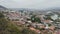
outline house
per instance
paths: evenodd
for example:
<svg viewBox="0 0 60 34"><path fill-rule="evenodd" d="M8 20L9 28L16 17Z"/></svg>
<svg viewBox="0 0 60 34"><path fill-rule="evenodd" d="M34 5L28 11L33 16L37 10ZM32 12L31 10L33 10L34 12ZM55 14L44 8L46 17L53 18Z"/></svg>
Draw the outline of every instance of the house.
<svg viewBox="0 0 60 34"><path fill-rule="evenodd" d="M15 21L13 22L17 25L22 25L26 23L23 21Z"/></svg>
<svg viewBox="0 0 60 34"><path fill-rule="evenodd" d="M38 27L39 28L45 28L45 25L39 23L35 25Z"/></svg>
<svg viewBox="0 0 60 34"><path fill-rule="evenodd" d="M35 28L36 28L36 23L31 23L31 26Z"/></svg>
<svg viewBox="0 0 60 34"><path fill-rule="evenodd" d="M58 29L56 33L56 34L60 34L60 29Z"/></svg>
<svg viewBox="0 0 60 34"><path fill-rule="evenodd" d="M18 13L13 12L8 14L7 15L8 19L12 21L14 21L18 20L19 22L20 18L20 14Z"/></svg>
<svg viewBox="0 0 60 34"><path fill-rule="evenodd" d="M26 21L31 24L33 22L30 21Z"/></svg>
<svg viewBox="0 0 60 34"><path fill-rule="evenodd" d="M54 31L55 27L56 26L50 26L49 29L53 31Z"/></svg>
<svg viewBox="0 0 60 34"><path fill-rule="evenodd" d="M42 32L40 30L36 30L37 33L40 34Z"/></svg>
<svg viewBox="0 0 60 34"><path fill-rule="evenodd" d="M52 23L54 21L50 20L44 20L43 23Z"/></svg>
<svg viewBox="0 0 60 34"><path fill-rule="evenodd" d="M34 31L36 30L36 29L32 27L29 28Z"/></svg>
<svg viewBox="0 0 60 34"><path fill-rule="evenodd" d="M58 15L56 14L55 14L50 17L54 20L58 19Z"/></svg>
<svg viewBox="0 0 60 34"><path fill-rule="evenodd" d="M41 31L32 27L30 27L30 30L32 30L39 34L41 33Z"/></svg>

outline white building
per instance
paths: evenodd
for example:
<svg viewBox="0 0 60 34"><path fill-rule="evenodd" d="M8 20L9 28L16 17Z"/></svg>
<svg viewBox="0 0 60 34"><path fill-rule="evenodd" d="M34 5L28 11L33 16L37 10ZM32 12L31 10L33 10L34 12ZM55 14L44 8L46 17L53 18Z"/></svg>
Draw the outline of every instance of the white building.
<svg viewBox="0 0 60 34"><path fill-rule="evenodd" d="M54 20L58 19L58 15L56 14L55 14L50 17Z"/></svg>

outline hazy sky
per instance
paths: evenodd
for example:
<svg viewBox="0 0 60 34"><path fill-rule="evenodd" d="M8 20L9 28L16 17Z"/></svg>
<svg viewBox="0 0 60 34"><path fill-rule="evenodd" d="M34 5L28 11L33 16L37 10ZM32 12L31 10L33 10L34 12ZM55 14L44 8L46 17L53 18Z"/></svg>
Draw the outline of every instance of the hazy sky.
<svg viewBox="0 0 60 34"><path fill-rule="evenodd" d="M39 8L37 9L41 8L45 8L56 7L60 7L60 0L0 0L0 5L2 5L9 8Z"/></svg>

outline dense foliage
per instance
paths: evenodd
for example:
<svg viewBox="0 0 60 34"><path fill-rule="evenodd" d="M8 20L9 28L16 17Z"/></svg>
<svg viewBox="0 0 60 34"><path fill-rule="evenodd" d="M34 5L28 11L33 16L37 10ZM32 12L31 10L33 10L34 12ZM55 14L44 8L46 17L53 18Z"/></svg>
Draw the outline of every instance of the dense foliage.
<svg viewBox="0 0 60 34"><path fill-rule="evenodd" d="M35 16L37 15L33 15L31 18L32 23L33 22L36 22L41 23L41 22L40 18L36 17Z"/></svg>
<svg viewBox="0 0 60 34"><path fill-rule="evenodd" d="M28 29L23 29L22 32L22 34L38 34L36 33L35 32Z"/></svg>

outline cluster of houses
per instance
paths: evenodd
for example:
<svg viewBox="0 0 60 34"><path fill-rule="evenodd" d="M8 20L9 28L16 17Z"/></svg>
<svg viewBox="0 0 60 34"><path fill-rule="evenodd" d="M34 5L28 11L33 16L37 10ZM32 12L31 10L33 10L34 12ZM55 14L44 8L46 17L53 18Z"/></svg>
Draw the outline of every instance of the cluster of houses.
<svg viewBox="0 0 60 34"><path fill-rule="evenodd" d="M7 19L9 19L10 21L14 22L16 25L24 25L30 28L28 28L38 33L39 34L41 33L41 30L45 31L44 31L49 33L49 32L53 32L53 34L56 34L56 32L54 32L57 26L58 28L60 28L60 22L58 21L55 23L54 21L58 19L60 19L60 17L57 14L54 14L54 15L50 15L51 13L49 15L50 15L51 19L44 19L44 18L47 18L47 16L43 15L43 14L37 15L36 17L39 17L41 21L41 23L38 23L38 22L32 22L31 20L27 20L27 19L31 19L31 16L27 14L25 15L25 12L22 13L17 11L8 11L3 14L6 16ZM42 34L45 34L42 32ZM53 19L52 21L51 19ZM58 24L55 24L58 23ZM40 29L42 29L40 30ZM48 31L50 31L48 32ZM49 12L48 12L49 13Z"/></svg>

